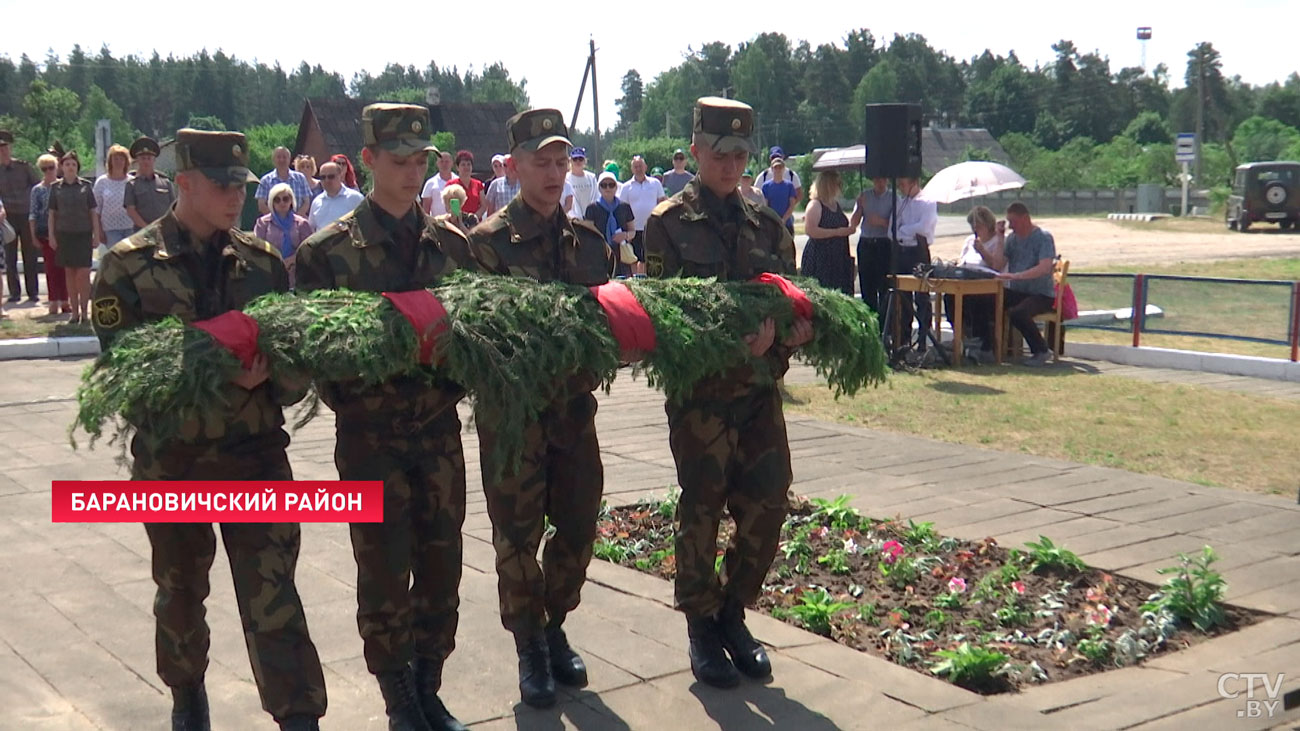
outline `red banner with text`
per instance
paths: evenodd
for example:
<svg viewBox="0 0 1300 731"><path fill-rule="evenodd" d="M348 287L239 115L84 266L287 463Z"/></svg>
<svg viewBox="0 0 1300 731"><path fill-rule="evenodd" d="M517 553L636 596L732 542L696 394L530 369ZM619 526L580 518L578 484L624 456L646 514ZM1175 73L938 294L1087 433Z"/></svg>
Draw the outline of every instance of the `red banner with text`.
<svg viewBox="0 0 1300 731"><path fill-rule="evenodd" d="M176 523L369 522L383 522L383 483L379 481L52 481L52 521L56 523Z"/></svg>

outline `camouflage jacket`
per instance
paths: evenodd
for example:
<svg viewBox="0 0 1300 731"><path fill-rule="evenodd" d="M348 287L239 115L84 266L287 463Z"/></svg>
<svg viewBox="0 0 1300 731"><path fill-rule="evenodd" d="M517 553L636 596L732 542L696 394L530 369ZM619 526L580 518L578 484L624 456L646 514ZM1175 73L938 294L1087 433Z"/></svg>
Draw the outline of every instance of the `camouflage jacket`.
<svg viewBox="0 0 1300 731"><path fill-rule="evenodd" d="M369 197L354 210L309 237L296 253L296 290L306 292L321 289L344 289L373 292L400 292L432 287L455 269L477 269L464 235L443 217L430 218L416 205L399 221L381 210ZM457 385L418 377L398 377L373 387L358 381L319 384L322 397L331 408L352 420L384 424L395 419L425 421L460 400L464 394Z"/></svg>
<svg viewBox="0 0 1300 731"><path fill-rule="evenodd" d="M502 275L529 278L542 282L560 282L584 286L596 286L608 282L611 265L610 250L603 235L590 222L570 219L558 207L554 219L547 221L524 202L523 196L516 196L507 206L471 230L469 238L471 251L485 271ZM569 375L563 385L563 393L573 396L592 391L598 386L598 380L594 374L583 372Z"/></svg>
<svg viewBox="0 0 1300 731"><path fill-rule="evenodd" d="M117 335L128 328L174 316L187 323L239 309L262 294L288 291L288 277L279 252L265 241L238 230L219 232L209 242L199 241L179 223L173 210L113 247L104 257L92 293L92 323L104 350L111 348ZM269 380L251 390L230 383L226 389L226 405L188 421L182 428L182 441L193 444L233 445L279 430L284 422L282 406L300 401L306 389ZM154 444L147 449L160 449L166 445Z"/></svg>
<svg viewBox="0 0 1300 731"><path fill-rule="evenodd" d="M795 274L795 249L793 240L781 219L769 208L755 206L737 193L723 200L701 187L698 178L688 182L682 191L656 206L646 224L645 245L648 277L715 277L721 281L745 281L762 273ZM698 384L692 398L725 399L743 396L755 385L767 381L750 366L742 366ZM765 355L773 378L779 378L788 370L791 351L777 342Z"/></svg>
<svg viewBox="0 0 1300 731"><path fill-rule="evenodd" d="M522 196L516 196L507 206L473 229L469 237L471 252L486 271L504 275L530 278L542 282L556 281L585 286L593 286L607 283L611 264L610 251L602 233L587 221L569 219L557 209L554 221L546 221L525 203Z"/></svg>

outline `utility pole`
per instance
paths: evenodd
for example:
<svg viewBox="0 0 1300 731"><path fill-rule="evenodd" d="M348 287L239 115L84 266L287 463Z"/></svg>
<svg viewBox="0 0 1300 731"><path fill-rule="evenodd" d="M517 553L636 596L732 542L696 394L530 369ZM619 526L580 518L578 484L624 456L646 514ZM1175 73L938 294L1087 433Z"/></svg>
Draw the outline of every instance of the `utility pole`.
<svg viewBox="0 0 1300 731"><path fill-rule="evenodd" d="M1195 178L1197 186L1202 185L1202 154L1204 135L1205 131L1204 126L1205 98L1204 83L1204 46L1197 46L1197 90Z"/></svg>
<svg viewBox="0 0 1300 731"><path fill-rule="evenodd" d="M584 75L575 107L569 126L570 130L576 130L578 118L588 78L591 80L594 124L594 133L595 141L591 153L591 159L600 160L600 131L595 59L595 50L594 39L590 39L589 44L590 51L584 71Z"/></svg>
<svg viewBox="0 0 1300 731"><path fill-rule="evenodd" d="M589 59L589 66L591 74L592 95L594 124L594 140L593 159L598 161L601 160L600 151L600 139L601 131L599 121L599 109L597 89L596 60L596 49L593 37L589 41L590 54Z"/></svg>

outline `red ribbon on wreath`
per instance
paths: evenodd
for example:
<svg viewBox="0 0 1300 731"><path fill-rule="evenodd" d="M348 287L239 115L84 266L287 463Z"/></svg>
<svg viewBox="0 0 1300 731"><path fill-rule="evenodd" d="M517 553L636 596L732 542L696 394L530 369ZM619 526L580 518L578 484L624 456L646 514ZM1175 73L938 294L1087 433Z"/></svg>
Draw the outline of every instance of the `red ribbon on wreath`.
<svg viewBox="0 0 1300 731"><path fill-rule="evenodd" d="M241 311L231 310L215 317L192 322L191 325L198 329L205 331L240 360L244 368L251 368L254 358L258 353L258 338L260 330L257 321Z"/></svg>
<svg viewBox="0 0 1300 731"><path fill-rule="evenodd" d="M590 290L596 298L607 316L611 331L623 354L628 355L653 351L657 342L653 325L649 316L628 287L620 283L611 281L599 286L591 286Z"/></svg>
<svg viewBox="0 0 1300 731"><path fill-rule="evenodd" d="M773 285L779 288L784 295L790 300L796 317L802 319L811 320L813 316L813 304L804 291L787 279L779 275L771 273L762 273L751 281Z"/></svg>
<svg viewBox="0 0 1300 731"><path fill-rule="evenodd" d="M433 362L433 355L438 338L449 329L446 309L433 293L425 288L404 292L383 292L382 296L388 299L392 304L410 323L416 332L420 347L419 358L421 363L426 365Z"/></svg>

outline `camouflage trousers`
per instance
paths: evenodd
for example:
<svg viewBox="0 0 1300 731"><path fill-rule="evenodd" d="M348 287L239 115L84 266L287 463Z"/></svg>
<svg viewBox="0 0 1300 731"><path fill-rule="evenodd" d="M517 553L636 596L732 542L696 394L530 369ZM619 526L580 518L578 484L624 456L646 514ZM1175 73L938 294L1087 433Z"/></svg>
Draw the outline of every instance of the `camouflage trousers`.
<svg viewBox="0 0 1300 731"><path fill-rule="evenodd" d="M603 470L594 422L597 405L594 395L584 392L552 404L537 422L527 425L520 469L514 474L492 481L489 457L496 445L495 421L487 415L476 415L486 499L493 530L501 620L506 629L522 637L537 633L549 622L557 623L579 605L581 590L591 558L603 488ZM548 518L556 533L546 542L540 566L537 557L544 530L544 520Z"/></svg>
<svg viewBox="0 0 1300 731"><path fill-rule="evenodd" d="M384 519L382 523L355 523L349 528L357 569L357 620L368 670L375 674L404 668L416 657L444 659L454 650L458 616L462 555L461 531L466 509L466 481L460 421L453 401L426 422L395 429L391 416L381 424L359 422L339 416L335 457L341 480L384 480Z"/></svg>
<svg viewBox="0 0 1300 731"><path fill-rule="evenodd" d="M674 595L677 608L690 615L711 615L719 612L727 598L748 606L756 602L778 546L780 531L788 512L788 490L793 479L781 398L775 386L766 386L733 400L691 400L666 406L670 430L670 445L676 465L681 492L675 523L675 554L677 570ZM737 525L725 553L720 577L715 569L717 536L724 505Z"/></svg>
<svg viewBox="0 0 1300 731"><path fill-rule="evenodd" d="M326 689L318 654L310 638L302 604L293 579L301 541L298 523L253 524L223 523L218 525L230 564L238 608L253 673L264 710L278 720L293 715L324 716L327 705ZM155 603L157 671L166 686L179 687L202 683L207 668L210 637L204 602L210 591L209 572L215 558L216 542L212 524L145 524L152 548L152 574L157 587ZM132 470L133 480L293 480L292 472L284 448L289 438L279 429L268 445L253 444L242 450L170 450L155 454L137 450Z"/></svg>

